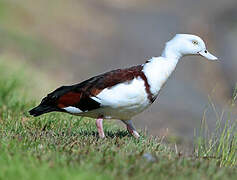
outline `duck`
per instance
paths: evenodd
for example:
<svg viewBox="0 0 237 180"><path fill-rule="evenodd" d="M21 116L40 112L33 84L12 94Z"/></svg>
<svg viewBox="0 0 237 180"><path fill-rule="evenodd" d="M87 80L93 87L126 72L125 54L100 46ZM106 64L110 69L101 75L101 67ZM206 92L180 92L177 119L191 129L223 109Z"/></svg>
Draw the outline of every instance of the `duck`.
<svg viewBox="0 0 237 180"><path fill-rule="evenodd" d="M178 62L183 56L192 55L197 55L202 56L209 60L217 60L218 58L208 52L204 41L198 36L190 34L176 34L173 38L166 43L161 56L157 57L153 57L142 64L123 69L118 69L106 72L102 74L89 78L89 79L77 84L66 86L62 86L58 88L44 97L39 105L29 111L30 115L36 117L49 112L62 112L84 117L94 118L98 132L99 138L105 138L105 134L103 128L103 119L117 119L122 121L126 126L129 133L135 138L139 138L140 136L132 122L132 118L146 109L156 100L161 90L176 67Z"/></svg>

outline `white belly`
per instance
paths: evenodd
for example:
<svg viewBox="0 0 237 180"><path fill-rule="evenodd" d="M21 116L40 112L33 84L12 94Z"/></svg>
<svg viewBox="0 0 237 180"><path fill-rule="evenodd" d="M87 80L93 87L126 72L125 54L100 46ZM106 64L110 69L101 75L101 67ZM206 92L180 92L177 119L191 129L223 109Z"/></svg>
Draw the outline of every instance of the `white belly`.
<svg viewBox="0 0 237 180"><path fill-rule="evenodd" d="M138 114L147 108L149 105L146 106L141 108L141 107L129 109L130 108L124 108L116 109L109 107L104 107L90 111L83 113L76 114L79 116L83 116L88 117L97 118L102 115L106 119L116 119L125 120L129 120L134 116Z"/></svg>

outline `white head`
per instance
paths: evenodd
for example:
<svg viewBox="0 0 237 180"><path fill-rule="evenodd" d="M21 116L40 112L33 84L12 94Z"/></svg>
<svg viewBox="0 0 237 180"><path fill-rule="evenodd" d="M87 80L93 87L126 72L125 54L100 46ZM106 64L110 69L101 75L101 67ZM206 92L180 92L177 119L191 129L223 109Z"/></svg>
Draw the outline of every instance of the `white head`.
<svg viewBox="0 0 237 180"><path fill-rule="evenodd" d="M217 57L216 57L207 51L204 41L199 37L194 35L188 34L177 34L175 37L166 43L166 46L163 52L162 56L169 58L174 58L178 59L186 55L200 55L210 60L217 60Z"/></svg>

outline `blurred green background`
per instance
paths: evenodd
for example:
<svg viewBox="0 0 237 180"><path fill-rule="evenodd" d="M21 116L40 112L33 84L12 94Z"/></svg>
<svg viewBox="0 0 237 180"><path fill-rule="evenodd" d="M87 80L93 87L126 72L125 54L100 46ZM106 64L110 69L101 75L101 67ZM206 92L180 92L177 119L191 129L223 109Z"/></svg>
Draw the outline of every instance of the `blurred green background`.
<svg viewBox="0 0 237 180"><path fill-rule="evenodd" d="M176 70L152 107L133 119L138 128L146 128L152 135L159 135L168 133L184 137L188 139L193 136L193 129L199 126L204 112L210 127L216 123L216 114L227 108L237 79L237 4L236 0L199 0L181 0L177 1L167 0L83 0L42 0L38 1L26 0L0 0L0 56L9 57L4 59L10 61L12 66L18 66L22 63L33 67L32 76L38 76L38 72L43 72L49 81L40 81L43 77L38 77L42 91L35 94L35 99L39 101L49 90L54 90L57 86L77 83L90 77L109 70L143 63L152 56L159 56L166 42L177 33L189 33L198 35L206 41L209 51L220 58L220 62L210 62L200 57L184 57L180 62ZM234 108L232 120L236 120L237 112ZM214 102L216 110L210 106Z"/></svg>

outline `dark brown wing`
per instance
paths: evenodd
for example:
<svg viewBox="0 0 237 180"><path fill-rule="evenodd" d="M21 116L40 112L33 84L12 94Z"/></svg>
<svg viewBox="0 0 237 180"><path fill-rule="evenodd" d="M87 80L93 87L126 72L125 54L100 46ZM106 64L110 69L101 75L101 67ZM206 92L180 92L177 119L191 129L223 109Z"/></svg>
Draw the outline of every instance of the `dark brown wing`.
<svg viewBox="0 0 237 180"><path fill-rule="evenodd" d="M145 78L146 79L142 71L142 65L138 65L130 68L124 69L119 69L108 72L91 78L78 84L77 84L70 86L63 86L57 89L53 92L49 94L48 95L47 97L43 99L41 103L56 107L61 109L70 106L79 108L82 111L87 111L99 108L102 105L90 97L94 97L102 91L103 89L112 87L119 83L128 82L135 78L139 76L143 79Z"/></svg>

